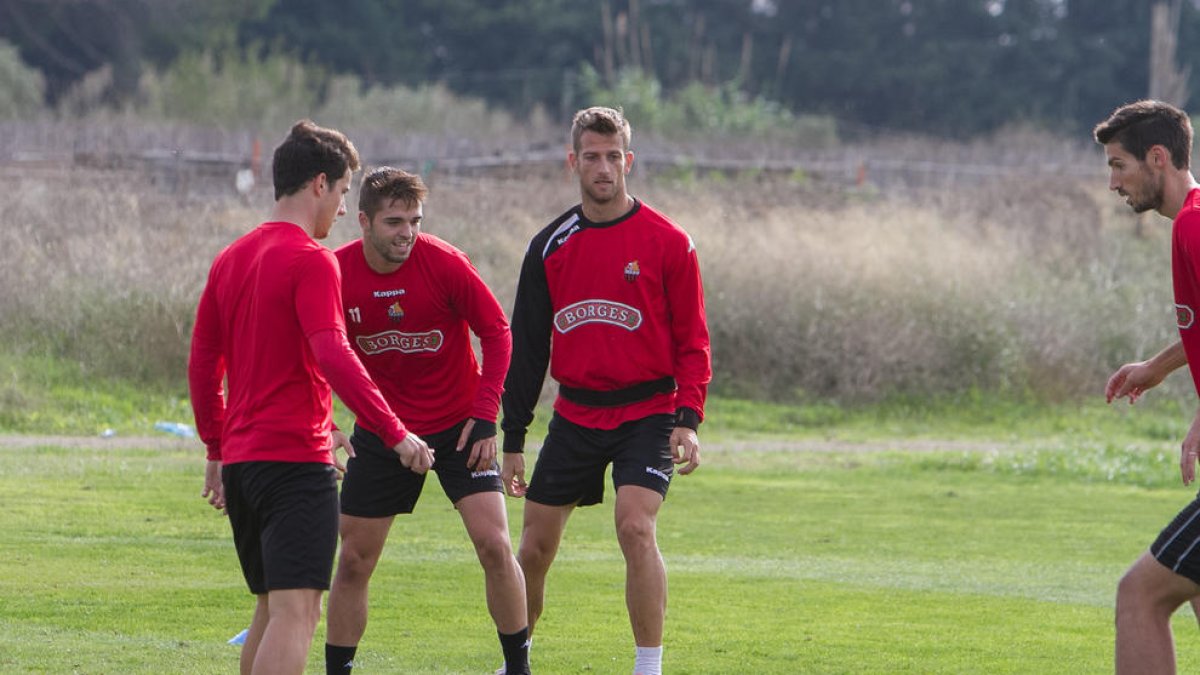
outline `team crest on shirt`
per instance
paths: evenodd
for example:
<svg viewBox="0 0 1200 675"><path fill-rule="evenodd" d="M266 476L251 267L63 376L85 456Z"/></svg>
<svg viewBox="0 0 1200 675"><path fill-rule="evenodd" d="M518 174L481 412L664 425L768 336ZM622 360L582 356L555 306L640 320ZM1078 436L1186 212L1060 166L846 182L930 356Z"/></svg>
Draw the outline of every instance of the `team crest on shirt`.
<svg viewBox="0 0 1200 675"><path fill-rule="evenodd" d="M404 311L398 302L395 302L388 307L387 313L389 318L393 321L400 321L405 315Z"/></svg>
<svg viewBox="0 0 1200 675"><path fill-rule="evenodd" d="M626 264L623 272L625 281L632 283L640 276L640 266L638 260L633 260Z"/></svg>
<svg viewBox="0 0 1200 675"><path fill-rule="evenodd" d="M566 333L586 324L597 323L613 325L632 331L640 327L643 317L638 309L619 302L599 299L590 299L574 303L556 312L554 318L555 327L561 333Z"/></svg>
<svg viewBox="0 0 1200 675"><path fill-rule="evenodd" d="M357 345L366 355L373 355L388 351L397 351L408 354L424 352L438 352L444 342L444 334L439 330L416 333L408 333L392 330L371 335L359 336L354 339Z"/></svg>
<svg viewBox="0 0 1200 675"><path fill-rule="evenodd" d="M1177 325L1179 329L1188 329L1193 325L1195 317L1193 309L1189 305L1175 304L1177 319Z"/></svg>

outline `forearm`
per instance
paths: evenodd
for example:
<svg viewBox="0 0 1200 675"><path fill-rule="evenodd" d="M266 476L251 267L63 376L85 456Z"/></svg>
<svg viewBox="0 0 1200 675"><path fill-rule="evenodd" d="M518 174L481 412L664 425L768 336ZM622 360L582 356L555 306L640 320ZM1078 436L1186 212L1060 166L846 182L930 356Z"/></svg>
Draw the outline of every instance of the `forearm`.
<svg viewBox="0 0 1200 675"><path fill-rule="evenodd" d="M1187 357L1181 340L1177 340L1144 363L1162 378L1187 364Z"/></svg>
<svg viewBox="0 0 1200 675"><path fill-rule="evenodd" d="M492 332L480 335L482 358L480 382L472 408L472 416L479 419L493 421L497 419L503 385L508 372L512 351L512 343L509 329L506 322L496 326Z"/></svg>
<svg viewBox="0 0 1200 675"><path fill-rule="evenodd" d="M188 363L188 378L190 398L197 430L206 447L207 459L215 461L221 459L221 440L226 412L223 386L225 363L221 347L219 331L216 326L211 300L206 297L202 297L196 323L193 330Z"/></svg>
<svg viewBox="0 0 1200 675"><path fill-rule="evenodd" d="M321 370L333 389L347 406L360 420L364 428L379 436L387 445L393 446L402 441L407 433L352 350L344 335L337 330L325 330L309 336L310 346Z"/></svg>

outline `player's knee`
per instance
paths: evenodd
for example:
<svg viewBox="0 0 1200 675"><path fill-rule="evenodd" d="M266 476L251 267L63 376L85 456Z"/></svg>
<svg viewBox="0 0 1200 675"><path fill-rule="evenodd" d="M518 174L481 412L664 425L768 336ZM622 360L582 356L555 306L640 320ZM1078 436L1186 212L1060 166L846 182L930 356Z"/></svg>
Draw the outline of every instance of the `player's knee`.
<svg viewBox="0 0 1200 675"><path fill-rule="evenodd" d="M499 569L509 564L513 555L511 545L506 532L495 532L479 538L474 542L477 555L482 567L487 570Z"/></svg>
<svg viewBox="0 0 1200 675"><path fill-rule="evenodd" d="M653 520L641 517L628 517L619 519L616 527L618 540L624 550L656 548L655 531L655 524Z"/></svg>
<svg viewBox="0 0 1200 675"><path fill-rule="evenodd" d="M368 555L349 547L343 547L339 557L336 575L337 581L341 583L365 583L370 577L378 561L378 555Z"/></svg>
<svg viewBox="0 0 1200 675"><path fill-rule="evenodd" d="M1122 616L1154 614L1167 617L1187 599L1178 593L1160 578L1148 572L1146 566L1135 564L1122 576L1117 585L1116 602L1116 615L1119 621Z"/></svg>
<svg viewBox="0 0 1200 675"><path fill-rule="evenodd" d="M544 572L552 562L555 554L555 547L552 542L526 537L522 539L517 557L519 565L526 573L539 571Z"/></svg>

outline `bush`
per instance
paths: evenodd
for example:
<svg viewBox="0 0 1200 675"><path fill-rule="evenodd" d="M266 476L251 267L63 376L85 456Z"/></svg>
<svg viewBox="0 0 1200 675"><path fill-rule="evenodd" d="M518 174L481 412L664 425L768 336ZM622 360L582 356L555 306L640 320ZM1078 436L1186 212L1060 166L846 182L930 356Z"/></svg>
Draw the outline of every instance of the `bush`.
<svg viewBox="0 0 1200 675"><path fill-rule="evenodd" d="M46 86L43 76L36 70L26 65L22 60L16 48L8 42L0 40L0 119L20 119L34 117L42 111Z"/></svg>
<svg viewBox="0 0 1200 675"><path fill-rule="evenodd" d="M832 117L796 116L781 104L761 97L750 97L740 90L736 81L714 87L695 82L670 95L666 94L658 81L637 70L623 70L611 86L605 86L599 74L589 65L584 65L580 80L585 97L583 105L605 105L622 108L629 119L635 121L637 128L669 140L692 140L713 138L787 141L811 148L827 148L837 143L836 125Z"/></svg>

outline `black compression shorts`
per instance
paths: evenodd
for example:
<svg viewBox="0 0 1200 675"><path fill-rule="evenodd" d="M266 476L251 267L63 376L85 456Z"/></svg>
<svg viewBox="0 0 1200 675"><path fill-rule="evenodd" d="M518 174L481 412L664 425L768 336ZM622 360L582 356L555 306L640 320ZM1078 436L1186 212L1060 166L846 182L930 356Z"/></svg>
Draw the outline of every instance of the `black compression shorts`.
<svg viewBox="0 0 1200 675"><path fill-rule="evenodd" d="M555 413L549 423L548 432L536 463L526 498L537 503L554 506L573 504L585 506L602 502L604 493L604 475L608 465L613 464L612 481L615 489L625 485L636 485L656 491L665 499L673 473L673 467L670 437L674 427L674 415L658 414L628 422L612 430L594 429L575 424Z"/></svg>
<svg viewBox="0 0 1200 675"><path fill-rule="evenodd" d="M222 466L222 474L227 510L242 571L250 591L258 595L274 590L299 589L328 590L330 583L338 533L337 487L336 469L330 463L246 462Z"/></svg>
<svg viewBox="0 0 1200 675"><path fill-rule="evenodd" d="M370 518L385 517L412 512L422 491L426 475L412 472L401 464L399 456L376 435L356 425L350 440L357 455L348 460L341 492L341 512L346 515ZM484 492L503 492L498 465L494 462L488 470L476 471L466 467L471 450L470 443L460 452L454 449L464 424L460 423L450 429L421 438L435 451L435 461L433 467L448 498L455 504L467 495Z"/></svg>
<svg viewBox="0 0 1200 675"><path fill-rule="evenodd" d="M1150 549L1152 555L1162 564L1176 573L1200 584L1200 496L1199 496L1179 512L1168 526L1164 528Z"/></svg>

